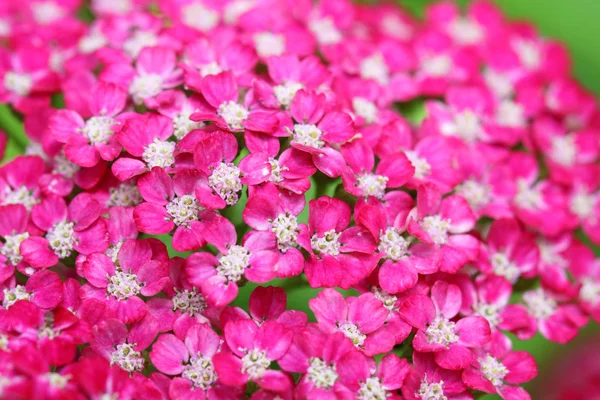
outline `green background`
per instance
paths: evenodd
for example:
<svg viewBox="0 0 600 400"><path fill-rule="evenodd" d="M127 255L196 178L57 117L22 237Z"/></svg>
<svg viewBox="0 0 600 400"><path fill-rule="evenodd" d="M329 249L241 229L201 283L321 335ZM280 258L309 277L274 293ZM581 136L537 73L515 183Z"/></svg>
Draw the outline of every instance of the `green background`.
<svg viewBox="0 0 600 400"><path fill-rule="evenodd" d="M543 35L563 41L569 49L572 55L575 76L587 87L600 96L600 0L498 0L494 2L503 9L507 16L513 19L520 19L529 21L537 26ZM526 350L534 355L540 366L540 375L527 388L531 391L533 399L541 398L539 388L543 387L544 377L554 366L560 364L560 357L590 339L594 335L598 336L598 327L590 325L580 333L576 340L565 346L555 345L538 336L531 340L523 342L515 341L515 349ZM26 142L21 125L5 106L0 106L0 127L11 133L5 157L8 160L23 152ZM308 300L316 293L305 285L298 286L299 278L290 282L280 282L284 286L288 286L289 300L288 308L292 308L308 311ZM418 15L422 15L424 6L431 1L425 0L400 0L396 2ZM241 306L246 304L251 287L243 289L235 303ZM498 396L483 396L487 400L498 399ZM458 0L461 5L467 4L469 0Z"/></svg>

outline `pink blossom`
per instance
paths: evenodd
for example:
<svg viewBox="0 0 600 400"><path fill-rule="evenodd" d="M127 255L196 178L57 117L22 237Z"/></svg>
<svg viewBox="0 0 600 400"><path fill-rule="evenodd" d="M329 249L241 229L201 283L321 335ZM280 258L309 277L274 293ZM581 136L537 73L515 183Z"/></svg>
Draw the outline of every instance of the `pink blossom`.
<svg viewBox="0 0 600 400"><path fill-rule="evenodd" d="M29 211L39 200L39 190L38 183L46 168L45 164L42 158L37 156L19 156L10 162L4 165L0 169L0 197L2 205L9 204L23 204Z"/></svg>

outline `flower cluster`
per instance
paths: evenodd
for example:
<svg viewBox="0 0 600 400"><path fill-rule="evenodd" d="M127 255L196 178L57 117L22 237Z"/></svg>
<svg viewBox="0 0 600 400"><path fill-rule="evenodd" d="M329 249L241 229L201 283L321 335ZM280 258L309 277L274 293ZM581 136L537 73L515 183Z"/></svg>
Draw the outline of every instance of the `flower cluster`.
<svg viewBox="0 0 600 400"><path fill-rule="evenodd" d="M600 322L600 266L588 242L600 244L600 113L593 97L571 77L570 61L562 45L539 36L532 26L509 22L487 1L474 1L465 13L450 1L431 5L422 21L391 5L363 6L344 0L225 0L92 0L89 7L78 0L3 1L0 17L0 100L10 104L14 118L22 118L29 142L25 152L0 168L0 397L64 399L351 399L464 400L485 392L516 400L531 398L521 386L537 376L537 365L529 353L513 350L511 340L526 340L539 333L557 344L571 341L590 318ZM299 310L285 309L301 290L313 297Z"/></svg>

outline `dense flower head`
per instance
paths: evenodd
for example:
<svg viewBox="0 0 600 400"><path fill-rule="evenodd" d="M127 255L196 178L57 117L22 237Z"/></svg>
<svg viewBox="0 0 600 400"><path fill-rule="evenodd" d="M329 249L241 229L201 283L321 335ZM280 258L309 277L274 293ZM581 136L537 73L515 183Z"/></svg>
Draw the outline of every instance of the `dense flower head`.
<svg viewBox="0 0 600 400"><path fill-rule="evenodd" d="M365 6L345 0L298 1L118 0L34 0L0 6L0 99L4 117L22 122L29 143L20 155L0 165L0 397L64 399L256 399L465 400L490 392L512 400L529 400L529 394L520 386L538 375L535 360L527 352L512 350L512 340L527 340L538 334L558 344L572 340L590 319L600 323L600 264L589 243L600 245L600 115L593 97L572 78L569 58L561 44L539 36L532 26L507 21L491 2L476 0L465 11L449 0L428 6L423 20L389 4ZM24 143L0 130L0 155Z"/></svg>

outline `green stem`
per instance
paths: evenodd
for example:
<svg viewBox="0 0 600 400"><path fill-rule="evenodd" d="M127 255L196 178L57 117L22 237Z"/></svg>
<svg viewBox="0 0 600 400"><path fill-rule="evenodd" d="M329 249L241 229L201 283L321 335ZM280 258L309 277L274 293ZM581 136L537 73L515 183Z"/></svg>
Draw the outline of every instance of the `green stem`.
<svg viewBox="0 0 600 400"><path fill-rule="evenodd" d="M0 105L0 129L4 130L13 144L20 148L23 151L26 147L28 142L25 134L22 122L18 118L12 111L8 105Z"/></svg>

